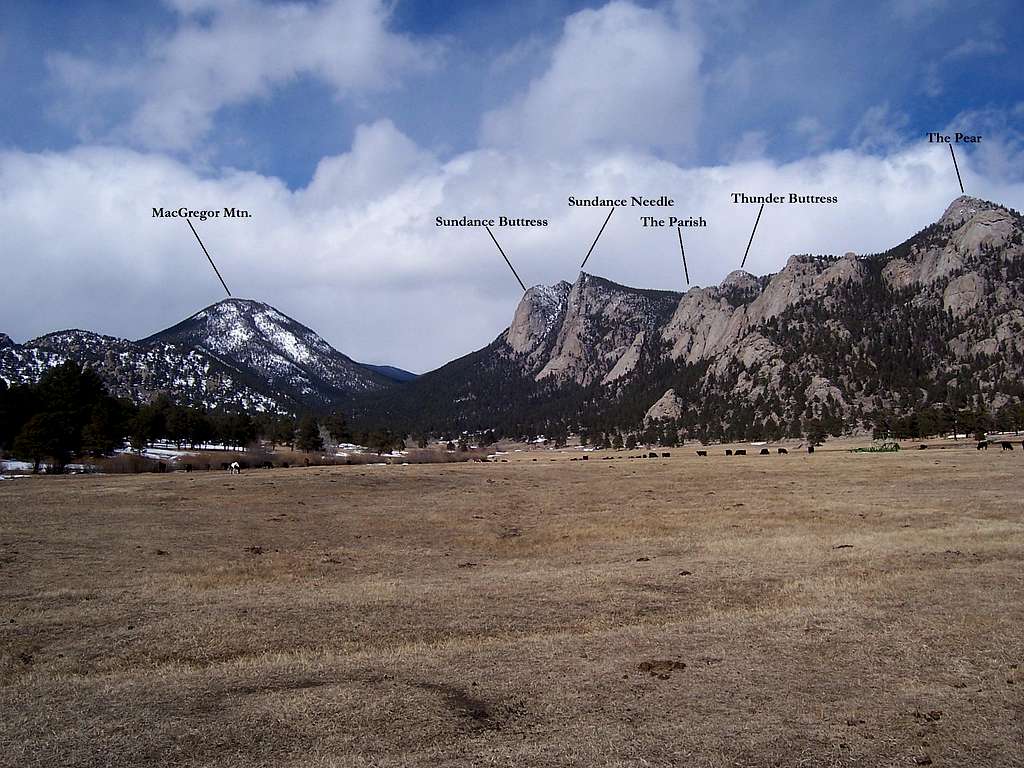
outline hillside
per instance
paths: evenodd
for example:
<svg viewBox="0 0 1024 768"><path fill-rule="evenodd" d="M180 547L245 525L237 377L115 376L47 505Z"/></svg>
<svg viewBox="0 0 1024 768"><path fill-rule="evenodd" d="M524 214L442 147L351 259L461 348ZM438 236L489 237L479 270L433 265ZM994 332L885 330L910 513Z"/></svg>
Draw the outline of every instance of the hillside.
<svg viewBox="0 0 1024 768"><path fill-rule="evenodd" d="M254 411L325 410L348 403L354 394L393 386L397 379L362 366L333 348L313 331L266 304L250 300L230 299L212 305L170 328L136 342L79 330L52 333L19 345L4 336L0 340L0 377L11 383L36 382L45 370L72 358L96 370L114 394L144 403L160 391L169 394L175 402L209 408Z"/></svg>
<svg viewBox="0 0 1024 768"><path fill-rule="evenodd" d="M1020 214L993 203L964 196L956 199L935 223L885 253L836 257L794 255L779 273L763 277L736 270L719 285L680 293L633 289L581 272L576 282L530 288L523 296L509 328L488 346L386 394L360 399L360 416L423 430L488 429L520 434L586 427L594 430L633 429L652 422L702 437L767 437L799 434L808 419L822 420L832 431L869 427L881 412L901 413L924 406L975 407L992 411L1022 394L1020 380L1024 367L1024 222Z"/></svg>

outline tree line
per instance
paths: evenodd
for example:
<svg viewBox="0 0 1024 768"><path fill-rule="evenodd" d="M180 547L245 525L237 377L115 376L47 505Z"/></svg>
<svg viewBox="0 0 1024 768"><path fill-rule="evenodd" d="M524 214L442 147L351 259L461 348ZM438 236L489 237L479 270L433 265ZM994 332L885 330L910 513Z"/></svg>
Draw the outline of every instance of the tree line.
<svg viewBox="0 0 1024 768"><path fill-rule="evenodd" d="M46 371L36 384L10 386L0 378L0 450L20 460L31 462L35 471L47 461L59 472L75 457L97 458L109 455L127 444L138 451L158 440L168 440L179 448L198 449L208 446L243 449L259 440L305 452L325 450L324 432L336 443L356 442L380 453L405 447L405 434L392 430L362 430L355 434L342 413L292 415L271 413L249 413L207 409L176 404L163 392L141 406L128 399L111 397L98 373L71 360Z"/></svg>

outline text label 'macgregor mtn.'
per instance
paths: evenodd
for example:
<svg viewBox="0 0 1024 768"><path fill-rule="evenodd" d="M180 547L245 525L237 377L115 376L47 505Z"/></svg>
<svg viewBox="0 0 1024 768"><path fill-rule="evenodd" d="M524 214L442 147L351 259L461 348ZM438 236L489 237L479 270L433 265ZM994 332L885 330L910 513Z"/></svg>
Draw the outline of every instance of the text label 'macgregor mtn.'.
<svg viewBox="0 0 1024 768"><path fill-rule="evenodd" d="M785 433L805 418L822 418L848 426L881 409L905 410L922 404L983 405L994 408L1019 393L1024 349L1024 224L1019 214L989 202L965 196L956 199L937 222L884 254L830 258L794 255L779 273L761 279L743 271L732 272L719 286L692 289L684 293L631 289L582 272L576 282L530 288L522 298L509 329L488 346L382 397L368 397L365 407L409 428L461 428L538 431L554 426L631 427L656 418L689 430L721 434Z"/></svg>

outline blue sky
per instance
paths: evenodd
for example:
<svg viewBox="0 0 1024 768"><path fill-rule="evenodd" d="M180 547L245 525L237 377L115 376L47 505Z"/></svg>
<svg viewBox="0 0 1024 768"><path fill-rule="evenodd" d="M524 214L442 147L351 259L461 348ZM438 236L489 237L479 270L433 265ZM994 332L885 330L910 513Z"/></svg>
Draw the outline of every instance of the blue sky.
<svg viewBox="0 0 1024 768"><path fill-rule="evenodd" d="M702 71L726 79L708 90L696 151L668 155L681 163L712 163L730 160L746 135L768 155L786 160L820 149L860 145L866 137L856 130L871 107L888 107L888 126L903 140L911 140L969 110L1010 108L1024 97L1024 69L1012 43L1024 39L1024 18L1014 2L920 2L901 3L786 2L698 4L695 15L706 39ZM496 107L540 73L568 15L605 3L532 0L512 3L401 0L393 5L390 28L399 33L440 43L445 50L437 67L393 88L351 100L334 99L330 85L309 74L290 79L268 93L222 109L199 151L205 161L273 174L294 187L306 185L320 157L347 150L357 125L384 115L416 141L447 156L476 146L482 113ZM63 107L63 89L48 63L55 53L133 66L153 40L173 34L182 17L159 2L62 1L6 2L1 11L0 90L8 115L0 126L0 146L30 150L65 150L84 139L110 140L103 132L132 108L136 95L117 92L104 99L102 116ZM821 130L812 137L793 129L793 114L820 120ZM499 63L519 46L525 49L520 59ZM753 92L737 87L737 79L752 86ZM636 3L655 9L664 3Z"/></svg>
<svg viewBox="0 0 1024 768"><path fill-rule="evenodd" d="M580 247L592 238L593 222L564 208L566 194L642 191L671 192L689 212L713 216L709 232L696 234L693 274L706 285L729 270L745 213L724 205L725 190L777 183L841 194L842 212L767 219L751 267L772 272L793 252L882 248L938 217L954 192L947 159L922 142L926 131L965 129L987 135L983 147L959 149L969 190L1017 206L1024 174L1024 68L1018 48L1024 29L1019 3L916 0L871 3L678 0L589 2L528 0L512 3L341 0L283 3L258 0L131 2L9 0L0 7L0 97L7 108L0 126L0 194L9 202L0 220L23 233L3 258L13 285L27 298L0 306L0 329L22 339L68 324L135 337L175 321L218 297L206 274L182 275L193 245L148 218L149 204L232 202L258 211L246 228L210 224L209 237L241 291L280 306L356 357L423 370L491 340L511 318L517 288L472 233L437 232L430 226L435 214L530 212L552 218L545 233L510 231L504 235L528 283L572 279ZM625 223L610 230L594 270L629 284L679 288L675 260L658 239ZM440 302L457 307L465 323L437 317L426 345L419 330ZM48 307L31 300L32 286L45 276L60 301ZM66 198L83 221L69 228L67 211L40 209L39 201ZM392 305L396 323L372 322L370 303ZM83 296L83 278L97 293Z"/></svg>

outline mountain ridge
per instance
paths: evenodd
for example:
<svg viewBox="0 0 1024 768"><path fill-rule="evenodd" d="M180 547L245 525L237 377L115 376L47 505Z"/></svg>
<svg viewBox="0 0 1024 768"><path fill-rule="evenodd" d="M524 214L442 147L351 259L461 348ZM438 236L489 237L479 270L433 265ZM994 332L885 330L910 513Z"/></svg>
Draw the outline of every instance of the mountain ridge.
<svg viewBox="0 0 1024 768"><path fill-rule="evenodd" d="M757 433L765 422L797 432L796 423L821 418L836 426L866 428L869 414L919 403L984 402L994 407L1018 395L1024 338L1023 220L1018 212L991 202L963 195L953 200L936 222L883 253L835 256L792 255L778 272L759 277L739 269L728 274L720 284L680 292L633 288L582 272L575 282L528 288L520 301L509 327L488 346L420 377L416 382L365 403L367 412L381 412L393 423L435 430L451 425L471 429L539 429L633 427L655 418L694 434L706 417L713 433L723 434L733 427Z"/></svg>
<svg viewBox="0 0 1024 768"><path fill-rule="evenodd" d="M222 408L262 411L323 410L348 403L355 393L392 386L397 379L361 365L336 350L312 330L265 303L250 299L230 298L210 305L170 327L135 341L75 328L47 333L19 345L7 338L0 346L0 376L11 383L32 383L46 370L71 358L96 370L116 395L144 402L162 391L185 403L213 409Z"/></svg>
<svg viewBox="0 0 1024 768"><path fill-rule="evenodd" d="M404 430L446 432L455 429L497 429L513 434L568 428L624 429L652 423L704 437L799 430L807 419L825 420L836 428L866 428L878 412L928 405L972 404L991 408L1024 394L1019 383L1024 369L1024 220L1018 212L992 202L961 195L934 222L885 252L836 256L792 255L777 273L761 276L734 269L719 284L678 291L630 287L581 271L575 281L526 289L507 327L490 344L418 377L387 366L361 365L329 345L311 329L270 306L252 299L227 299L204 308L171 327L134 342L76 329L52 332L20 345L0 333L0 376L13 381L29 381L69 356L95 367L119 394L139 400L167 390L193 404L263 410L346 410L364 424Z"/></svg>

